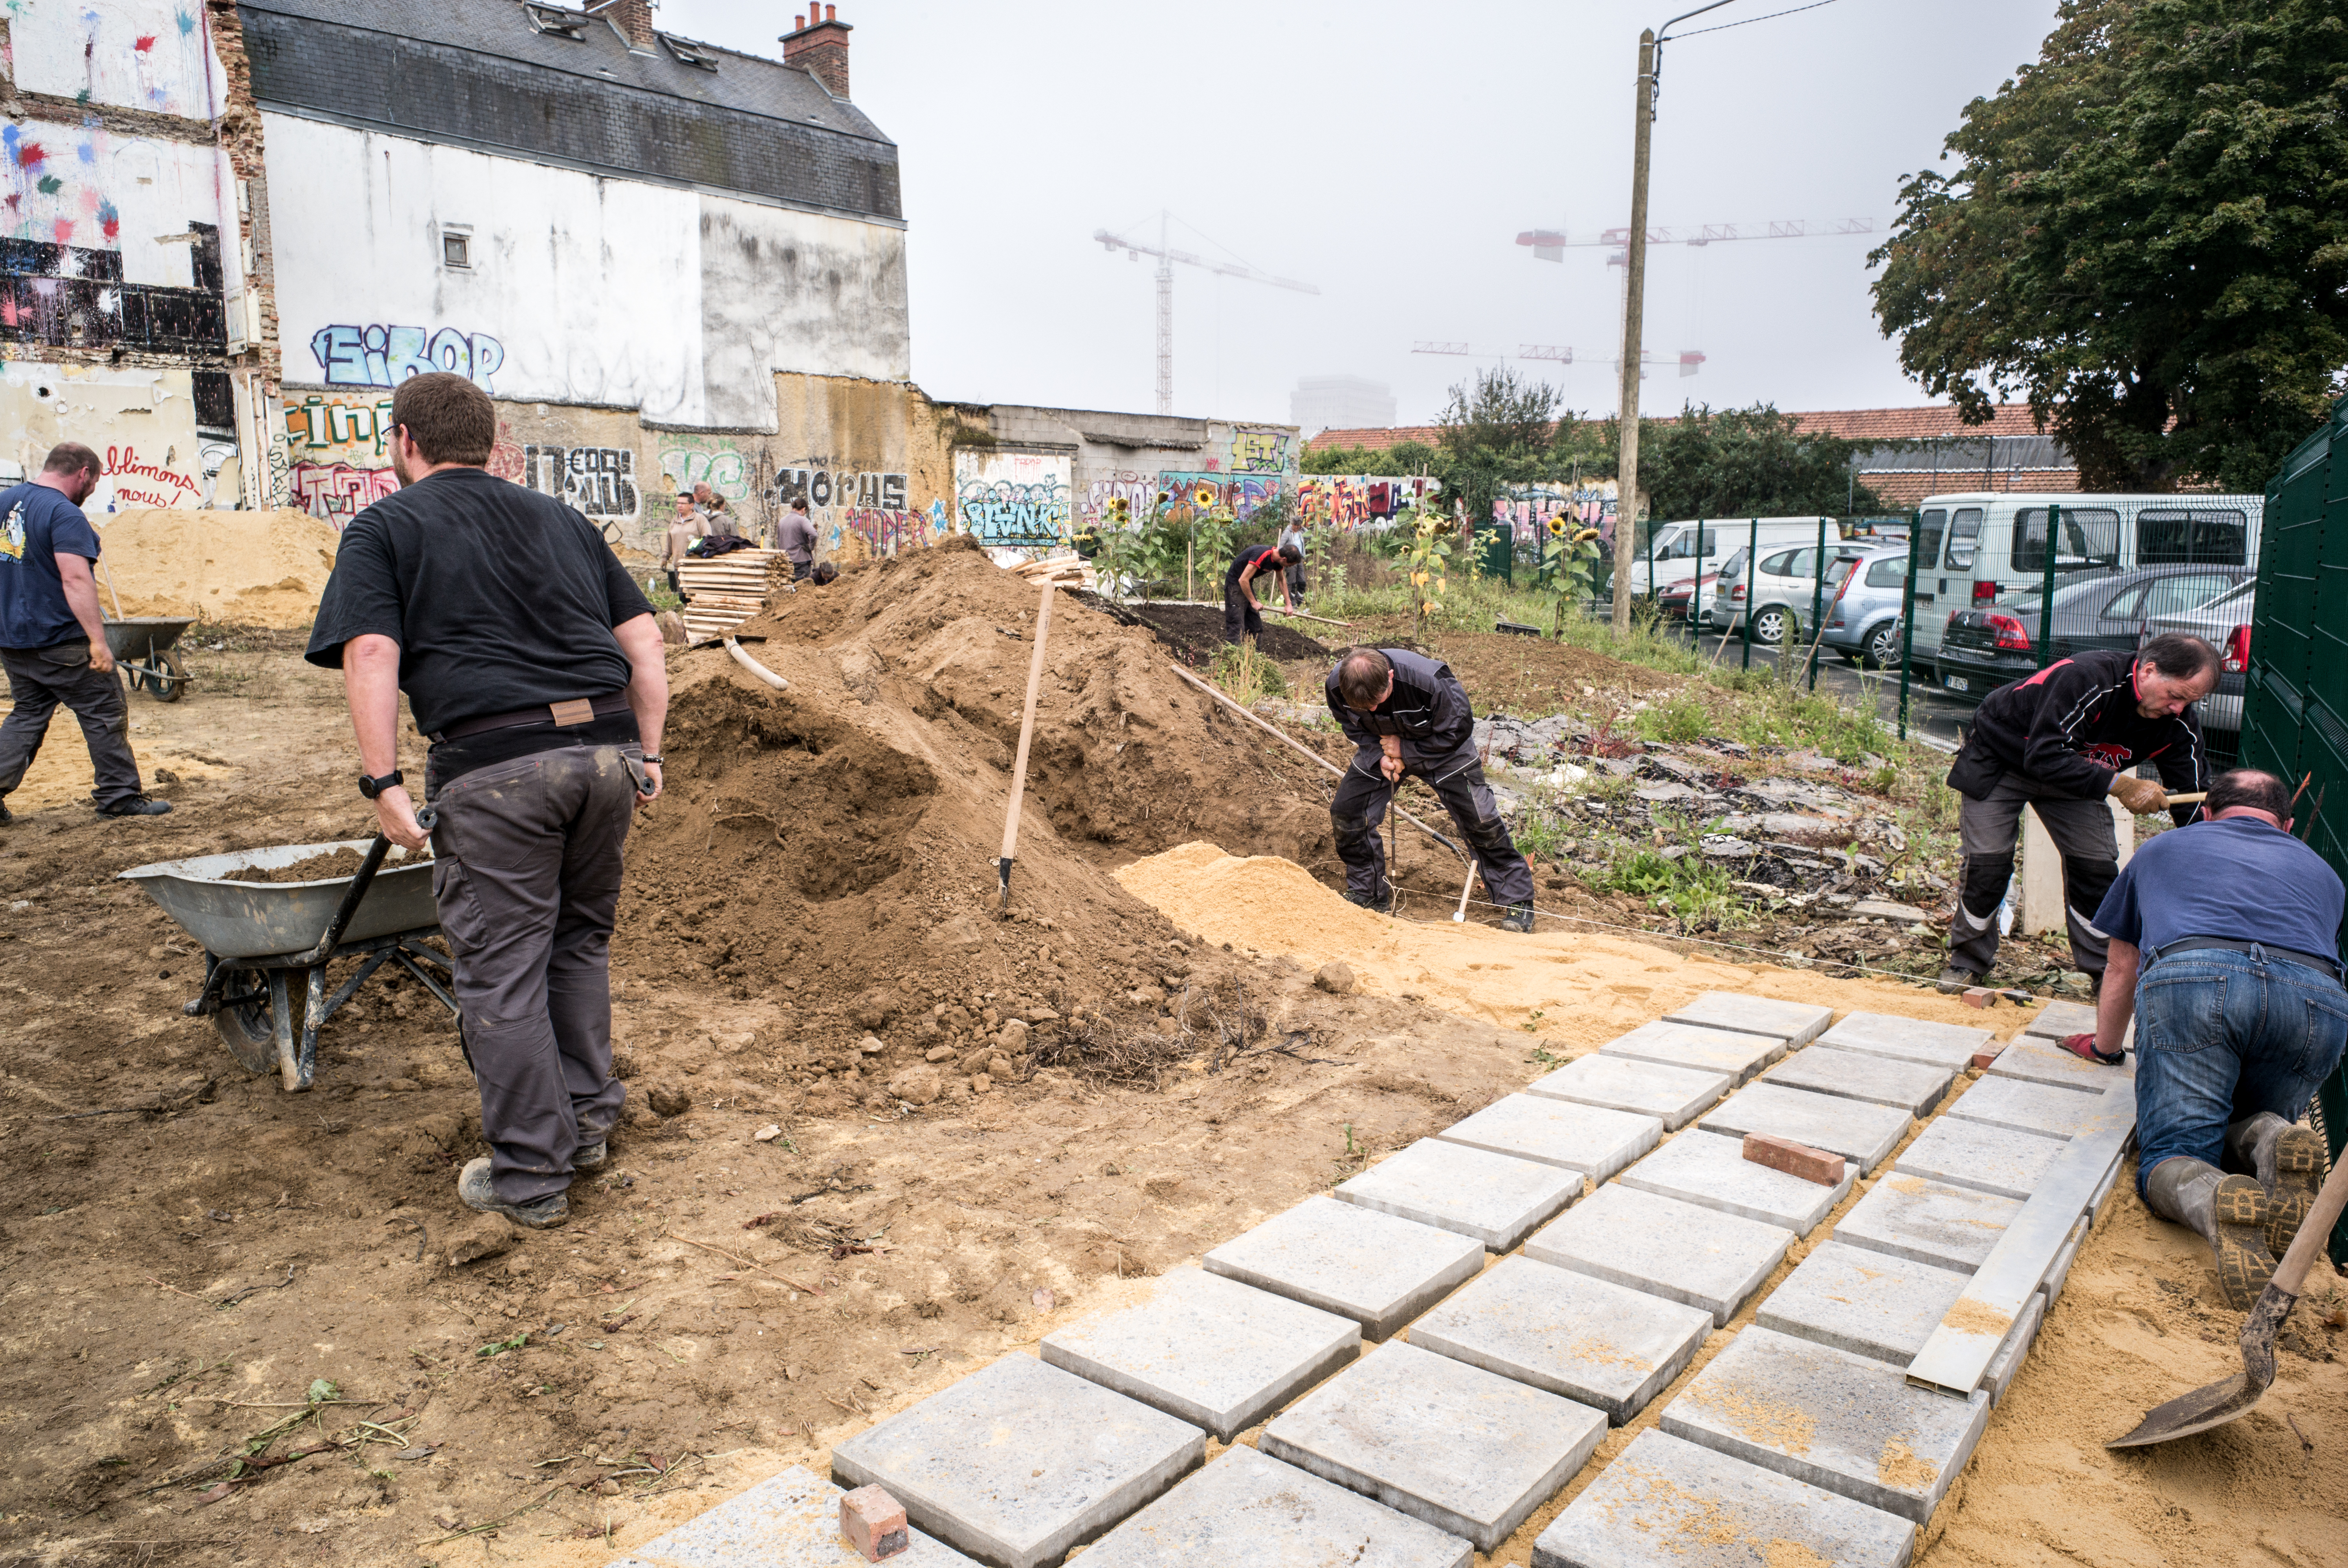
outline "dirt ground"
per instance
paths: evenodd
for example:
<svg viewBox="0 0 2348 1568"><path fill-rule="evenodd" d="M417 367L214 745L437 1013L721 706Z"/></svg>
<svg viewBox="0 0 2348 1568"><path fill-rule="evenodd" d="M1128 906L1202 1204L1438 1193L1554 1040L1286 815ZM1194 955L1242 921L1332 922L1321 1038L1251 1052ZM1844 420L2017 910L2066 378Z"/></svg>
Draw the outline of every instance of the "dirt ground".
<svg viewBox="0 0 2348 1568"><path fill-rule="evenodd" d="M76 732L60 724L0 844L5 1198L0 1198L0 1563L598 1563L787 1462L825 1471L830 1443L1339 1180L1684 996L1725 985L1940 1018L1963 1010L1916 989L1718 963L1622 938L1502 939L1444 924L1423 948L1386 953L1327 892L1326 793L1310 764L1185 688L1147 630L1058 608L1008 920L996 918L994 867L1036 594L961 549L854 568L832 589L783 599L745 646L793 682L773 694L714 651L675 653L669 795L640 818L613 952L615 1034L633 1112L561 1230L528 1235L460 1208L453 1179L478 1147L478 1104L447 1016L415 986L373 982L324 1029L317 1089L295 1097L235 1066L205 1022L179 1013L201 981L201 954L117 872L179 856L365 834L338 680L299 662L299 637L220 633L190 659L200 680L180 704L134 701L135 740L176 774L170 817L96 820ZM1950 1508L1926 1563L2337 1563L2348 1480L2347 1380L2320 1327L2286 1356L2274 1412L2146 1459L2112 1460L2096 1443L2145 1406L2223 1368L2225 1317L2191 1249L2122 1200L2082 1254L2070 1289ZM1134 863L1199 842L1315 869L1262 908L1181 906ZM1553 985L1503 1007L1491 987L1538 953ZM1311 975L1337 955L1360 968L1364 994L1332 996Z"/></svg>

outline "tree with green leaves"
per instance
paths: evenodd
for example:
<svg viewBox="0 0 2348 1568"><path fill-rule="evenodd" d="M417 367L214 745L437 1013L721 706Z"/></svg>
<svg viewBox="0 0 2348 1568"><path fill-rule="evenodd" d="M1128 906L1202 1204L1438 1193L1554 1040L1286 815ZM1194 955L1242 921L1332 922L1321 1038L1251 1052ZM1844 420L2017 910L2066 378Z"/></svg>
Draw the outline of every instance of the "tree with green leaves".
<svg viewBox="0 0 2348 1568"><path fill-rule="evenodd" d="M1642 420L1639 476L1654 519L1861 514L1888 509L1879 493L1852 478L1852 461L1860 445L1826 433L1802 431L1795 415L1758 403L1748 408L1715 411L1706 405L1688 405L1674 420ZM1611 453L1618 422L1605 421L1604 438Z"/></svg>
<svg viewBox="0 0 2348 1568"><path fill-rule="evenodd" d="M1890 241L1869 259L1884 269L1873 290L1884 333L1900 338L1902 366L1931 393L1952 396L1969 423L1986 421L1995 400L2020 395L2075 457L2086 489L2163 490L2195 482L2257 491L2340 394L2348 354L2348 24L2338 0L2065 0L2038 62L1966 110L1943 155L1955 168L1908 179Z"/></svg>

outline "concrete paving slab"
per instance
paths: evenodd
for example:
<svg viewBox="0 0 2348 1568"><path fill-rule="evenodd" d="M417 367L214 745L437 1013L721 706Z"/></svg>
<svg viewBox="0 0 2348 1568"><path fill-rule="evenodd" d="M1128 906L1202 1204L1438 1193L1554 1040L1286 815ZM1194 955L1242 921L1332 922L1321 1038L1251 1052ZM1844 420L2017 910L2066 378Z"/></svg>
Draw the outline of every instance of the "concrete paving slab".
<svg viewBox="0 0 2348 1568"><path fill-rule="evenodd" d="M1043 1360L1207 1430L1226 1442L1360 1353L1361 1336L1356 1322L1214 1274L1180 1267L1162 1275L1149 1300L1054 1331L1040 1341Z"/></svg>
<svg viewBox="0 0 2348 1568"><path fill-rule="evenodd" d="M1660 1423L1665 1432L1924 1525L1962 1469L1984 1430L1991 1406L1985 1392L1962 1400L1908 1386L1903 1368L1755 1326L1743 1330L1663 1410Z"/></svg>
<svg viewBox="0 0 2348 1568"><path fill-rule="evenodd" d="M1975 1273L2023 1206L2021 1201L1894 1172L1880 1181L1835 1225L1832 1238L1838 1242L1956 1272Z"/></svg>
<svg viewBox="0 0 2348 1568"><path fill-rule="evenodd" d="M1303 1471L1240 1445L1231 1450L1107 1534L1077 1560L1086 1568L1472 1568L1474 1549L1467 1540L1435 1528Z"/></svg>
<svg viewBox="0 0 2348 1568"><path fill-rule="evenodd" d="M1779 1564L1831 1564L1835 1568L1905 1568L1917 1533L1912 1522L1658 1430L1643 1431L1537 1538L1532 1568L1770 1568Z"/></svg>
<svg viewBox="0 0 2348 1568"><path fill-rule="evenodd" d="M2100 1094L2120 1079L2134 1079L2136 1065L2135 1054L2125 1055L2122 1064L2108 1066L2083 1059L2034 1036L2025 1036L2006 1046L1987 1071L1989 1076L2015 1078Z"/></svg>
<svg viewBox="0 0 2348 1568"><path fill-rule="evenodd" d="M1773 1134L1856 1161L1862 1174L1871 1171L1910 1131L1913 1120L1905 1110L1815 1093L1763 1081L1746 1085L1699 1119L1698 1125L1708 1132L1739 1137L1755 1132Z"/></svg>
<svg viewBox="0 0 2348 1568"><path fill-rule="evenodd" d="M1525 1245L1529 1258L1704 1309L1722 1327L1776 1267L1795 1238L1792 1230L1614 1184L1602 1187L1586 1202L1544 1228Z"/></svg>
<svg viewBox="0 0 2348 1568"><path fill-rule="evenodd" d="M1711 1313L1519 1255L1504 1258L1473 1283L1438 1305L1411 1327L1411 1344L1599 1409L1617 1426L1630 1419L1680 1373L1715 1325Z"/></svg>
<svg viewBox="0 0 2348 1568"><path fill-rule="evenodd" d="M2049 1003L2022 1027L2021 1034L2055 1039L2070 1034L2095 1030L2097 1023L2096 1009L2091 1004L2056 999Z"/></svg>
<svg viewBox="0 0 2348 1568"><path fill-rule="evenodd" d="M1755 1320L1763 1327L1899 1366L1904 1371L1968 1284L1972 1276L1829 1240L1820 1244L1763 1301Z"/></svg>
<svg viewBox="0 0 2348 1568"><path fill-rule="evenodd" d="M1744 1159L1741 1140L1694 1129L1682 1133L1620 1174L1619 1184L1786 1228L1805 1236L1847 1195L1859 1176L1856 1165L1847 1162L1842 1182L1828 1186Z"/></svg>
<svg viewBox="0 0 2348 1568"><path fill-rule="evenodd" d="M1481 1241L1318 1194L1204 1255L1206 1270L1354 1320L1369 1341L1383 1341L1444 1296L1482 1271L1486 1254Z"/></svg>
<svg viewBox="0 0 2348 1568"><path fill-rule="evenodd" d="M1664 1020L1700 1027L1776 1037L1797 1048L1817 1038L1830 1023L1834 1010L1825 1006L1731 992L1708 991L1663 1014Z"/></svg>
<svg viewBox="0 0 2348 1568"><path fill-rule="evenodd" d="M2071 1266L2090 1228L2090 1221L2083 1216L2075 1225L2068 1240L2051 1266L2040 1290L2049 1306L2058 1299Z"/></svg>
<svg viewBox="0 0 2348 1568"><path fill-rule="evenodd" d="M1741 1084L1787 1054L1788 1043L1781 1038L1661 1022L1644 1025L1600 1047L1596 1054L1645 1061L1727 1076L1734 1084Z"/></svg>
<svg viewBox="0 0 2348 1568"><path fill-rule="evenodd" d="M792 1466L636 1548L609 1568L863 1568L866 1560L843 1539L839 1527L841 1489L799 1466ZM906 1550L887 1559L893 1568L980 1568L975 1561L915 1529Z"/></svg>
<svg viewBox="0 0 2348 1568"><path fill-rule="evenodd" d="M1527 1093L1659 1118L1666 1131L1676 1132L1726 1093L1731 1086L1728 1075L1598 1053L1583 1056L1527 1086Z"/></svg>
<svg viewBox="0 0 2348 1568"><path fill-rule="evenodd" d="M1991 1360L1982 1387L1989 1395L1993 1409L2000 1404L2023 1364L2043 1322L2048 1301L2044 1293L2033 1294L1996 1356Z"/></svg>
<svg viewBox="0 0 2348 1568"><path fill-rule="evenodd" d="M1336 1198L1383 1213L1473 1237L1489 1250L1499 1254L1513 1250L1534 1228L1581 1197L1584 1183L1581 1173L1429 1138L1420 1140L1334 1189Z"/></svg>
<svg viewBox="0 0 2348 1568"><path fill-rule="evenodd" d="M1947 1108L1947 1116L2067 1140L2102 1110L2103 1096L2015 1078L1987 1076L1974 1082Z"/></svg>
<svg viewBox="0 0 2348 1568"><path fill-rule="evenodd" d="M1258 1443L1261 1452L1354 1491L1491 1552L1578 1471L1609 1430L1605 1415L1596 1409L1398 1340L1383 1345L1270 1422Z"/></svg>
<svg viewBox="0 0 2348 1568"><path fill-rule="evenodd" d="M1893 1163L1896 1172L2025 1201L2064 1148L2063 1140L1953 1118L1944 1113L1927 1126Z"/></svg>
<svg viewBox="0 0 2348 1568"><path fill-rule="evenodd" d="M1894 1015L1853 1012L1847 1015L1819 1037L1817 1043L1859 1052L1948 1068L1952 1072L1967 1067L1972 1053L1986 1047L1994 1037L1992 1030L1925 1021Z"/></svg>
<svg viewBox="0 0 2348 1568"><path fill-rule="evenodd" d="M1581 1173L1601 1183L1656 1145L1663 1129L1659 1118L1523 1093L1509 1095L1435 1135L1442 1141Z"/></svg>
<svg viewBox="0 0 2348 1568"><path fill-rule="evenodd" d="M1034 1358L1012 1353L833 1448L833 1479L850 1486L881 1484L905 1509L915 1526L999 1568L1036 1568L1059 1562L1070 1548L1097 1536L1160 1493L1203 1459L1206 1436L1200 1429Z"/></svg>
<svg viewBox="0 0 2348 1568"><path fill-rule="evenodd" d="M1766 1071L1761 1081L1898 1109L1915 1118L1922 1115L1941 1101L1953 1075L1951 1071L1933 1064L1904 1061L1816 1044Z"/></svg>

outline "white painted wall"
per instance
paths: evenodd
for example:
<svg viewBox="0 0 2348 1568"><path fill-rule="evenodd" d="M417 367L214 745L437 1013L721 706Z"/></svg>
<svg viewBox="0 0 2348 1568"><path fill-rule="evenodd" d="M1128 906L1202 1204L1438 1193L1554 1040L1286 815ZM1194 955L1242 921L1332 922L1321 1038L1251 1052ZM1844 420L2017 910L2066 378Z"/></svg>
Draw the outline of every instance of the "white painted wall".
<svg viewBox="0 0 2348 1568"><path fill-rule="evenodd" d="M191 246L180 239L197 220L218 227L228 292L241 289L239 241L231 170L223 152L213 147L117 135L99 128L30 120L0 128L0 190L10 199L0 230L14 237L89 249L120 251L125 282L180 287L193 286Z"/></svg>
<svg viewBox="0 0 2348 1568"><path fill-rule="evenodd" d="M202 119L211 118L225 97L225 77L211 52L198 0L18 0L8 5L12 65L16 84L22 89L73 98L88 92L88 101Z"/></svg>
<svg viewBox="0 0 2348 1568"><path fill-rule="evenodd" d="M628 408L660 425L772 431L778 419L771 375L778 370L899 380L909 377L901 231L580 172L268 113L269 200L285 378L291 385L389 385L426 366L463 370L501 399ZM460 272L442 263L442 233L455 226L469 231L473 268Z"/></svg>

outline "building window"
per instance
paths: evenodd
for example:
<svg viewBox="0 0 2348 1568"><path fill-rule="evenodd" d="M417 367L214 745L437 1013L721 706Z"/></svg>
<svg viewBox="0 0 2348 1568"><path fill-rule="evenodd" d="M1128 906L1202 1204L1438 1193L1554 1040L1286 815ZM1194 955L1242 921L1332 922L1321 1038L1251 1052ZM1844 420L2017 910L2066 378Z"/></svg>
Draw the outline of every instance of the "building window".
<svg viewBox="0 0 2348 1568"><path fill-rule="evenodd" d="M444 265L450 270L470 270L469 247L469 233L456 231L443 231L442 238Z"/></svg>

